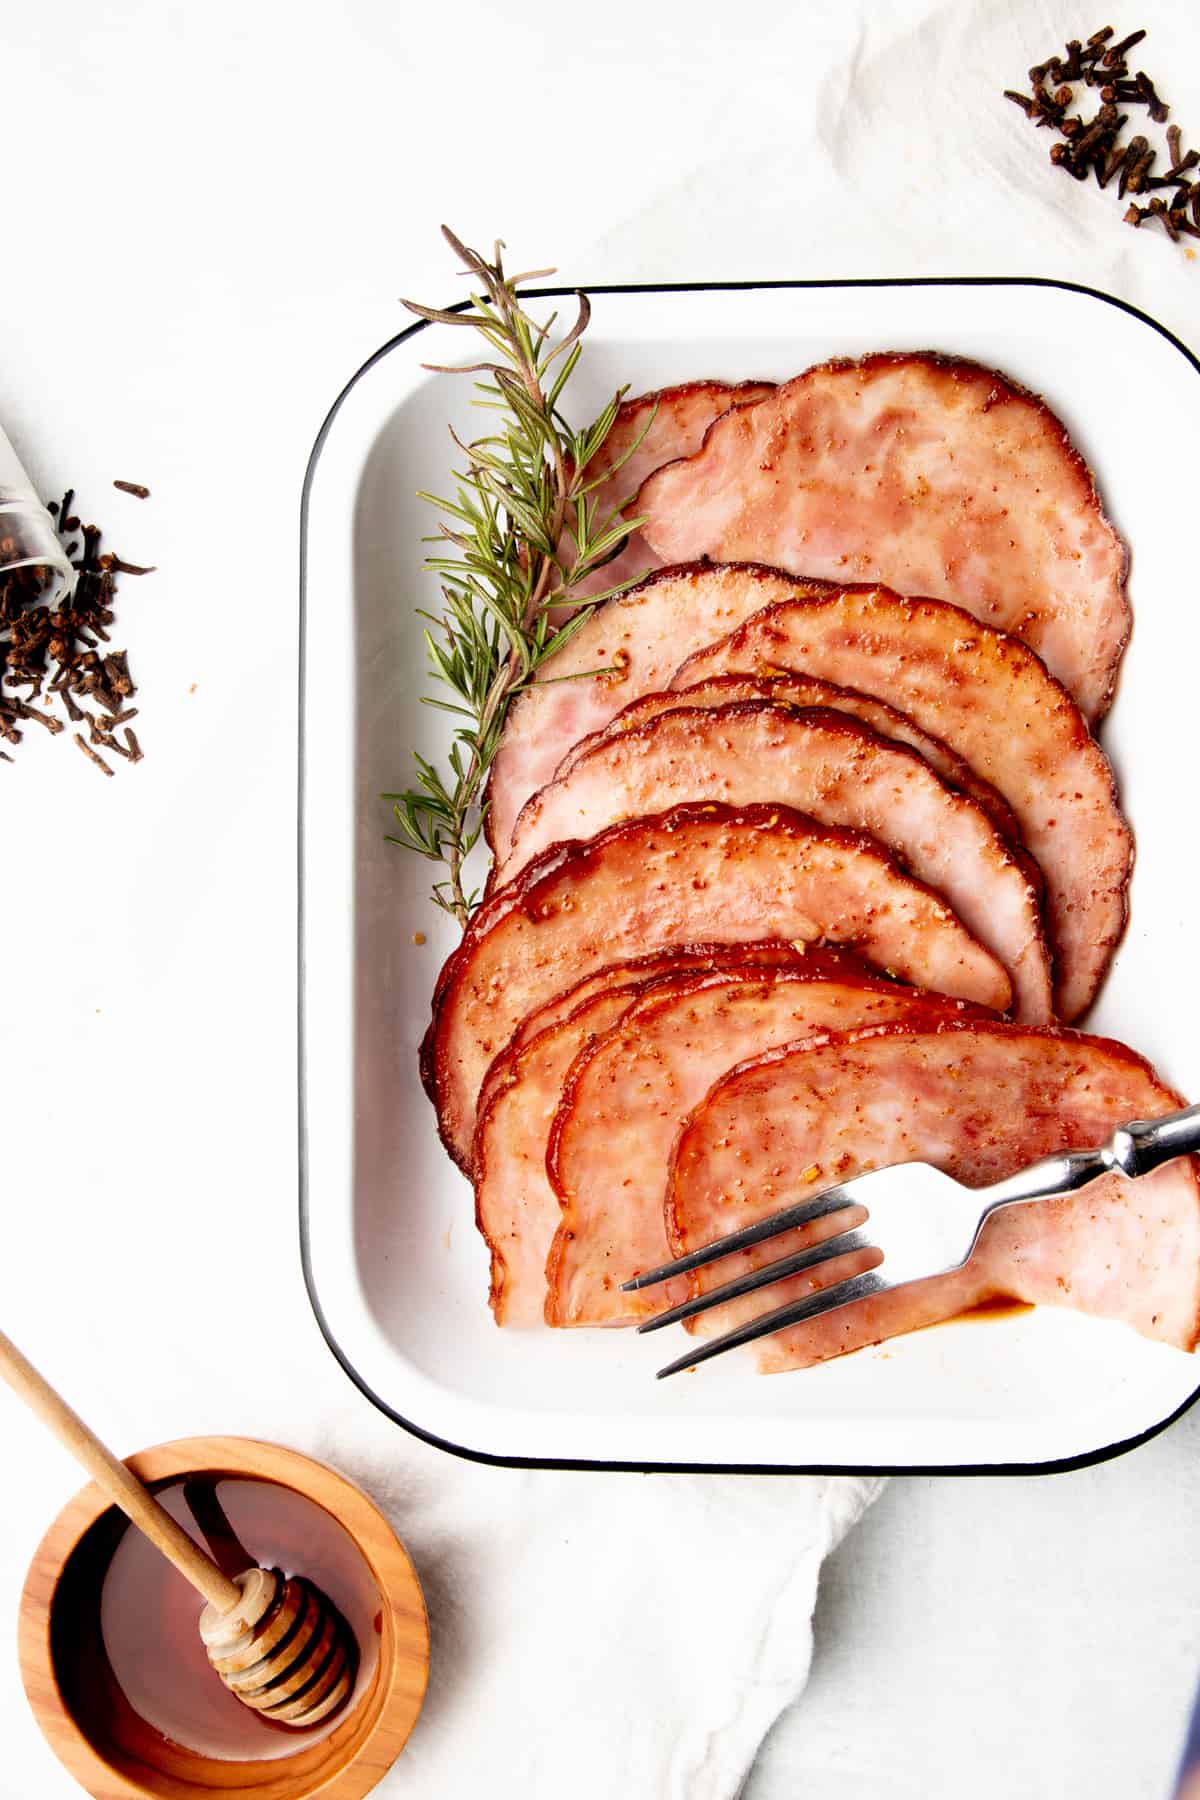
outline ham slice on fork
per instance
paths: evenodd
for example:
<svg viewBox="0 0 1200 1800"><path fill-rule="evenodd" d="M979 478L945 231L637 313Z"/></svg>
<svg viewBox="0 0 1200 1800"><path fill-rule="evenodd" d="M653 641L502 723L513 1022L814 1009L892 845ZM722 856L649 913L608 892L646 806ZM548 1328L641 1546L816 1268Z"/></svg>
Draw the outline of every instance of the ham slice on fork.
<svg viewBox="0 0 1200 1800"><path fill-rule="evenodd" d="M1033 1029L991 1022L970 1022L931 1032L895 1025L874 1033L838 1034L772 1052L733 1071L714 1087L677 1139L665 1213L672 1250L679 1256L828 1186L889 1164L923 1160L972 1187L997 1181L1044 1156L1100 1144L1122 1123L1175 1111L1182 1103L1143 1059L1121 1044L1061 1029ZM1191 1351L1200 1335L1200 1190L1194 1158L1183 1158L1135 1181L1108 1175L1073 1196L1006 1209L988 1220L971 1260L961 1270L892 1289L759 1340L759 1367L768 1372L803 1367L935 1323L994 1297L1072 1308L1129 1325L1142 1334ZM709 1336L874 1266L879 1254L861 1250L704 1313L688 1324ZM859 1208L695 1271L697 1293L863 1220Z"/></svg>

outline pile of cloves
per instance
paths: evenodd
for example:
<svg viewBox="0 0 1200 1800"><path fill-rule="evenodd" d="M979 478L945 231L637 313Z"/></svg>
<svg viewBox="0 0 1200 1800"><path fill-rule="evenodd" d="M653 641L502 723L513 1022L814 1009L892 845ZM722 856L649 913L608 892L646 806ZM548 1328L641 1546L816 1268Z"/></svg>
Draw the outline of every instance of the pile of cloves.
<svg viewBox="0 0 1200 1800"><path fill-rule="evenodd" d="M1161 174L1152 173L1159 153L1140 132L1124 141L1121 135L1130 118L1124 106L1144 106L1154 124L1164 124L1170 111L1143 70L1130 74L1127 54L1148 35L1141 29L1114 43L1111 25L1093 34L1087 41L1069 40L1065 53L1029 70L1032 96L1005 89L1005 97L1017 104L1037 127L1049 126L1061 134L1050 150L1051 163L1083 182L1092 171L1101 189L1117 178L1119 198L1155 193L1144 207L1131 200L1124 221L1138 228L1146 219L1159 220L1173 241L1189 236L1200 238L1200 181L1188 180L1200 165L1200 152L1184 150L1180 126L1171 124L1166 131L1168 166ZM1091 120L1070 111L1076 90L1074 84L1098 90L1099 108ZM1169 199L1153 191L1173 189Z"/></svg>
<svg viewBox="0 0 1200 1800"><path fill-rule="evenodd" d="M0 689L0 741L14 746L22 741L22 726L31 720L56 736L69 724L80 728L71 734L78 748L109 777L114 773L109 753L132 763L142 760L141 746L130 724L139 709L128 704L136 692L125 650L108 651L118 577L152 572L101 550L101 532L96 526L83 523L73 509L74 495L70 490L60 503L50 503L60 536L78 573L72 597L55 608L40 599L51 579L46 570L24 567L0 575L0 644L4 666ZM61 706L67 721L33 702L43 699ZM114 485L142 496L147 492L139 484L119 482ZM13 761L7 749L0 748L0 760Z"/></svg>

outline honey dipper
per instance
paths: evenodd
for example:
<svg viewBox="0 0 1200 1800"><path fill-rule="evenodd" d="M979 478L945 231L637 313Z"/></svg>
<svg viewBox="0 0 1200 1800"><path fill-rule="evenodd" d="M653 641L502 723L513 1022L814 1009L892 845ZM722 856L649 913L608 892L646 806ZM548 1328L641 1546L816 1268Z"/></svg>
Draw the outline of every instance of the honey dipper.
<svg viewBox="0 0 1200 1800"><path fill-rule="evenodd" d="M263 1718L305 1729L331 1717L344 1705L354 1684L358 1650L351 1630L327 1596L302 1576L285 1577L279 1570L254 1567L231 1579L200 1549L130 1470L109 1451L1 1331L0 1374L83 1466L112 1501L206 1600L198 1625L210 1663L228 1690Z"/></svg>

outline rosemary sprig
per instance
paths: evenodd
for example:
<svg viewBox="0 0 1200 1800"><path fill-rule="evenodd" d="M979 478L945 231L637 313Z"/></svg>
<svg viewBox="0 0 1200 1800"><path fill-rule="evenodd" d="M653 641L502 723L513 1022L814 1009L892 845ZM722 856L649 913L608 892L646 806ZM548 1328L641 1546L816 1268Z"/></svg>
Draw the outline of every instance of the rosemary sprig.
<svg viewBox="0 0 1200 1800"><path fill-rule="evenodd" d="M638 446L594 478L589 471L611 430L625 389L620 389L593 424L579 432L564 419L559 403L580 356L591 305L579 292L576 322L559 338L552 337L557 314L539 323L522 307L519 288L554 271L506 275L499 241L490 264L443 226L443 234L479 286L466 311L447 312L403 301L420 319L474 329L489 347L493 358L458 370L424 364L438 372L479 374L474 403L499 415L492 432L467 444L451 433L464 460L453 499L421 494L443 514L425 566L439 576L445 609L441 618L422 612L431 675L455 697L424 696L425 702L461 719L443 770L416 753L417 785L391 795L397 830L388 840L443 865L447 873L432 886L432 900L465 926L479 894L463 889L463 862L480 838L484 821L483 786L498 746L509 705L551 654L561 648L595 605L634 584L633 579L582 601L575 593L582 580L614 555L637 525L614 511L599 517L594 491Z"/></svg>

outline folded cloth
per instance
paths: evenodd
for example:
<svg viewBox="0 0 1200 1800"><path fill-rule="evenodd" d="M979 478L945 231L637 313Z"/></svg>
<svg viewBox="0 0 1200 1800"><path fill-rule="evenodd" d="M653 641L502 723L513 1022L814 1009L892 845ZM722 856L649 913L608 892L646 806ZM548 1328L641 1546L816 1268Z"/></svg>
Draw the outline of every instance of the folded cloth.
<svg viewBox="0 0 1200 1800"><path fill-rule="evenodd" d="M806 1684L812 1651L812 1617L820 1566L884 1484L878 1479L843 1477L792 1478L512 1471L466 1464L406 1442L387 1465L362 1460L360 1429L316 1449L369 1490L402 1532L426 1589L432 1628L431 1682L424 1712L400 1763L377 1791L422 1800L495 1791L536 1800L734 1800L766 1733Z"/></svg>

